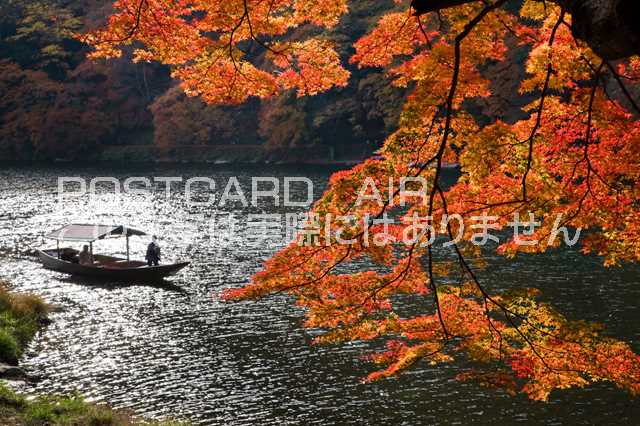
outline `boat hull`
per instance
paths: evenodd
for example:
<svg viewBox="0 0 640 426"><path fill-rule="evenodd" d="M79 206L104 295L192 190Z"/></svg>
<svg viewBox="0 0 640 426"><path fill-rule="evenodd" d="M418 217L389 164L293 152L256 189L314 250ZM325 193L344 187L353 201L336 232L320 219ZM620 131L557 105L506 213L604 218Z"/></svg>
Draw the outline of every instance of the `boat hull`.
<svg viewBox="0 0 640 426"><path fill-rule="evenodd" d="M100 279L122 282L158 282L176 273L180 270L189 265L189 262L154 266L142 266L142 262L128 262L140 265L134 267L102 265L82 265L57 258L57 250L38 250L39 259L43 266L47 269L65 273L76 276L82 276ZM110 257L114 264L127 262L123 259Z"/></svg>

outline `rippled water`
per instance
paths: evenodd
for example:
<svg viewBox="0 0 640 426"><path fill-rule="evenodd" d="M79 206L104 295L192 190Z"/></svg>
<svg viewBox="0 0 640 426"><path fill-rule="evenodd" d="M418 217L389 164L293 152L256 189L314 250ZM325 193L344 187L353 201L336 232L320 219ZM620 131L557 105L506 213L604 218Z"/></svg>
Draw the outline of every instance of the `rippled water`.
<svg viewBox="0 0 640 426"><path fill-rule="evenodd" d="M53 323L39 334L22 361L27 369L44 379L26 390L48 392L79 391L87 396L152 417L174 416L205 424L466 424L470 423L635 424L640 417L640 402L609 385L596 385L585 389L553 393L548 405L453 380L459 365L433 367L423 364L396 379L365 385L359 381L373 367L359 359L363 346L310 347L311 336L300 327L303 314L282 296L255 303L221 303L213 296L224 288L242 285L279 246L277 241L258 244L243 234L249 213L296 213L296 209L277 207L263 200L258 207L187 207L185 197L177 189L168 198L161 187L151 197L127 195L123 198L105 195L96 200L81 198L67 201L62 208L57 202L57 176L113 176L121 180L134 176L208 176L223 187L235 175L248 192L250 176L306 176L313 180L318 197L330 173L321 169L273 167L235 167L182 165L111 169L107 167L5 167L0 168L0 277L11 281L18 291L34 291L62 309L52 315ZM607 322L609 334L630 342L640 352L640 269L636 266L606 270L596 257L583 257L576 250L565 249L542 256L525 256L512 263L494 257L483 276L494 289L510 286L538 286L555 306L572 318ZM32 248L43 246L42 234L70 222L123 223L160 234L165 257L192 260L193 264L163 286L96 285L42 269L29 253ZM97 244L97 249L123 254L122 241ZM132 242L134 257L142 257L146 240ZM231 229L229 218L236 220L235 231ZM214 237L207 236L214 225Z"/></svg>

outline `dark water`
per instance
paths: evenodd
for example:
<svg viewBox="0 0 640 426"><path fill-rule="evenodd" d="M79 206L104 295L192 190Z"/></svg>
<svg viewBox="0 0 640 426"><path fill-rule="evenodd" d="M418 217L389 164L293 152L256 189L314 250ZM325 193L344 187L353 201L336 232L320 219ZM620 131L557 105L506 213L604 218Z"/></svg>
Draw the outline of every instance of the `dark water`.
<svg viewBox="0 0 640 426"><path fill-rule="evenodd" d="M105 401L150 417L174 416L203 424L489 424L533 423L554 424L637 424L640 414L640 402L610 385L600 384L584 389L553 393L548 404L529 401L524 396L510 397L501 392L453 380L459 370L457 364L435 367L422 364L396 379L365 385L359 381L374 367L359 359L365 348L357 344L334 347L310 347L311 335L300 328L303 313L282 296L255 303L223 304L214 298L223 288L242 285L279 246L280 241L257 242L246 236L248 214L260 213L294 213L302 209L277 207L264 200L256 207L225 206L189 207L178 185L168 198L161 187L149 197L140 195L84 197L57 204L57 176L113 176L123 181L130 176L212 176L223 188L230 176L236 176L248 194L250 176L308 176L315 184L316 197L327 182L327 170L266 167L182 166L127 169L52 167L33 168L3 167L0 171L0 277L11 281L17 290L36 292L63 309L52 315L53 322L32 345L22 361L29 371L44 378L26 391L63 392L77 390L95 400ZM605 270L597 258L584 257L573 249L563 249L543 256L522 257L511 263L496 257L482 276L492 288L521 286L541 288L554 305L571 318L605 322L611 335L629 342L640 352L640 269L636 266ZM42 269L29 254L30 248L43 246L42 234L69 222L124 223L159 234L166 258L194 260L191 266L172 279L173 286L94 286ZM100 250L123 253L122 241L98 244ZM134 256L141 258L146 240L132 242ZM231 230L229 217L236 221L235 230Z"/></svg>

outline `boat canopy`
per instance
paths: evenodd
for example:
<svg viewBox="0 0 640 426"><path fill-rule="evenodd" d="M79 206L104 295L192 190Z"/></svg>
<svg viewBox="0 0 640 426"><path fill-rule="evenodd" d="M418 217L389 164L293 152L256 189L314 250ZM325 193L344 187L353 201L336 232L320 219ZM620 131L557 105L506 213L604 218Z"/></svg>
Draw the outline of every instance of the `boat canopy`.
<svg viewBox="0 0 640 426"><path fill-rule="evenodd" d="M61 241L91 242L104 239L109 237L136 236L142 236L147 234L145 232L126 227L127 226L109 225L79 224L72 224L45 235L45 238Z"/></svg>

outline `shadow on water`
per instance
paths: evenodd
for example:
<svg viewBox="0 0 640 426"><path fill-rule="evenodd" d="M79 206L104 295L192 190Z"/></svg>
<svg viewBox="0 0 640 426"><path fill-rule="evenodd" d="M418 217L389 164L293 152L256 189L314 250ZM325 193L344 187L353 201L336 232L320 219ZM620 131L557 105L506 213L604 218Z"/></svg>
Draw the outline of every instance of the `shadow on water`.
<svg viewBox="0 0 640 426"><path fill-rule="evenodd" d="M91 288L110 290L140 287L143 286L183 294L189 294L186 290L172 282L168 280L164 279L160 281L136 282L113 281L92 277L65 276L65 277L56 279L61 282L74 284Z"/></svg>

